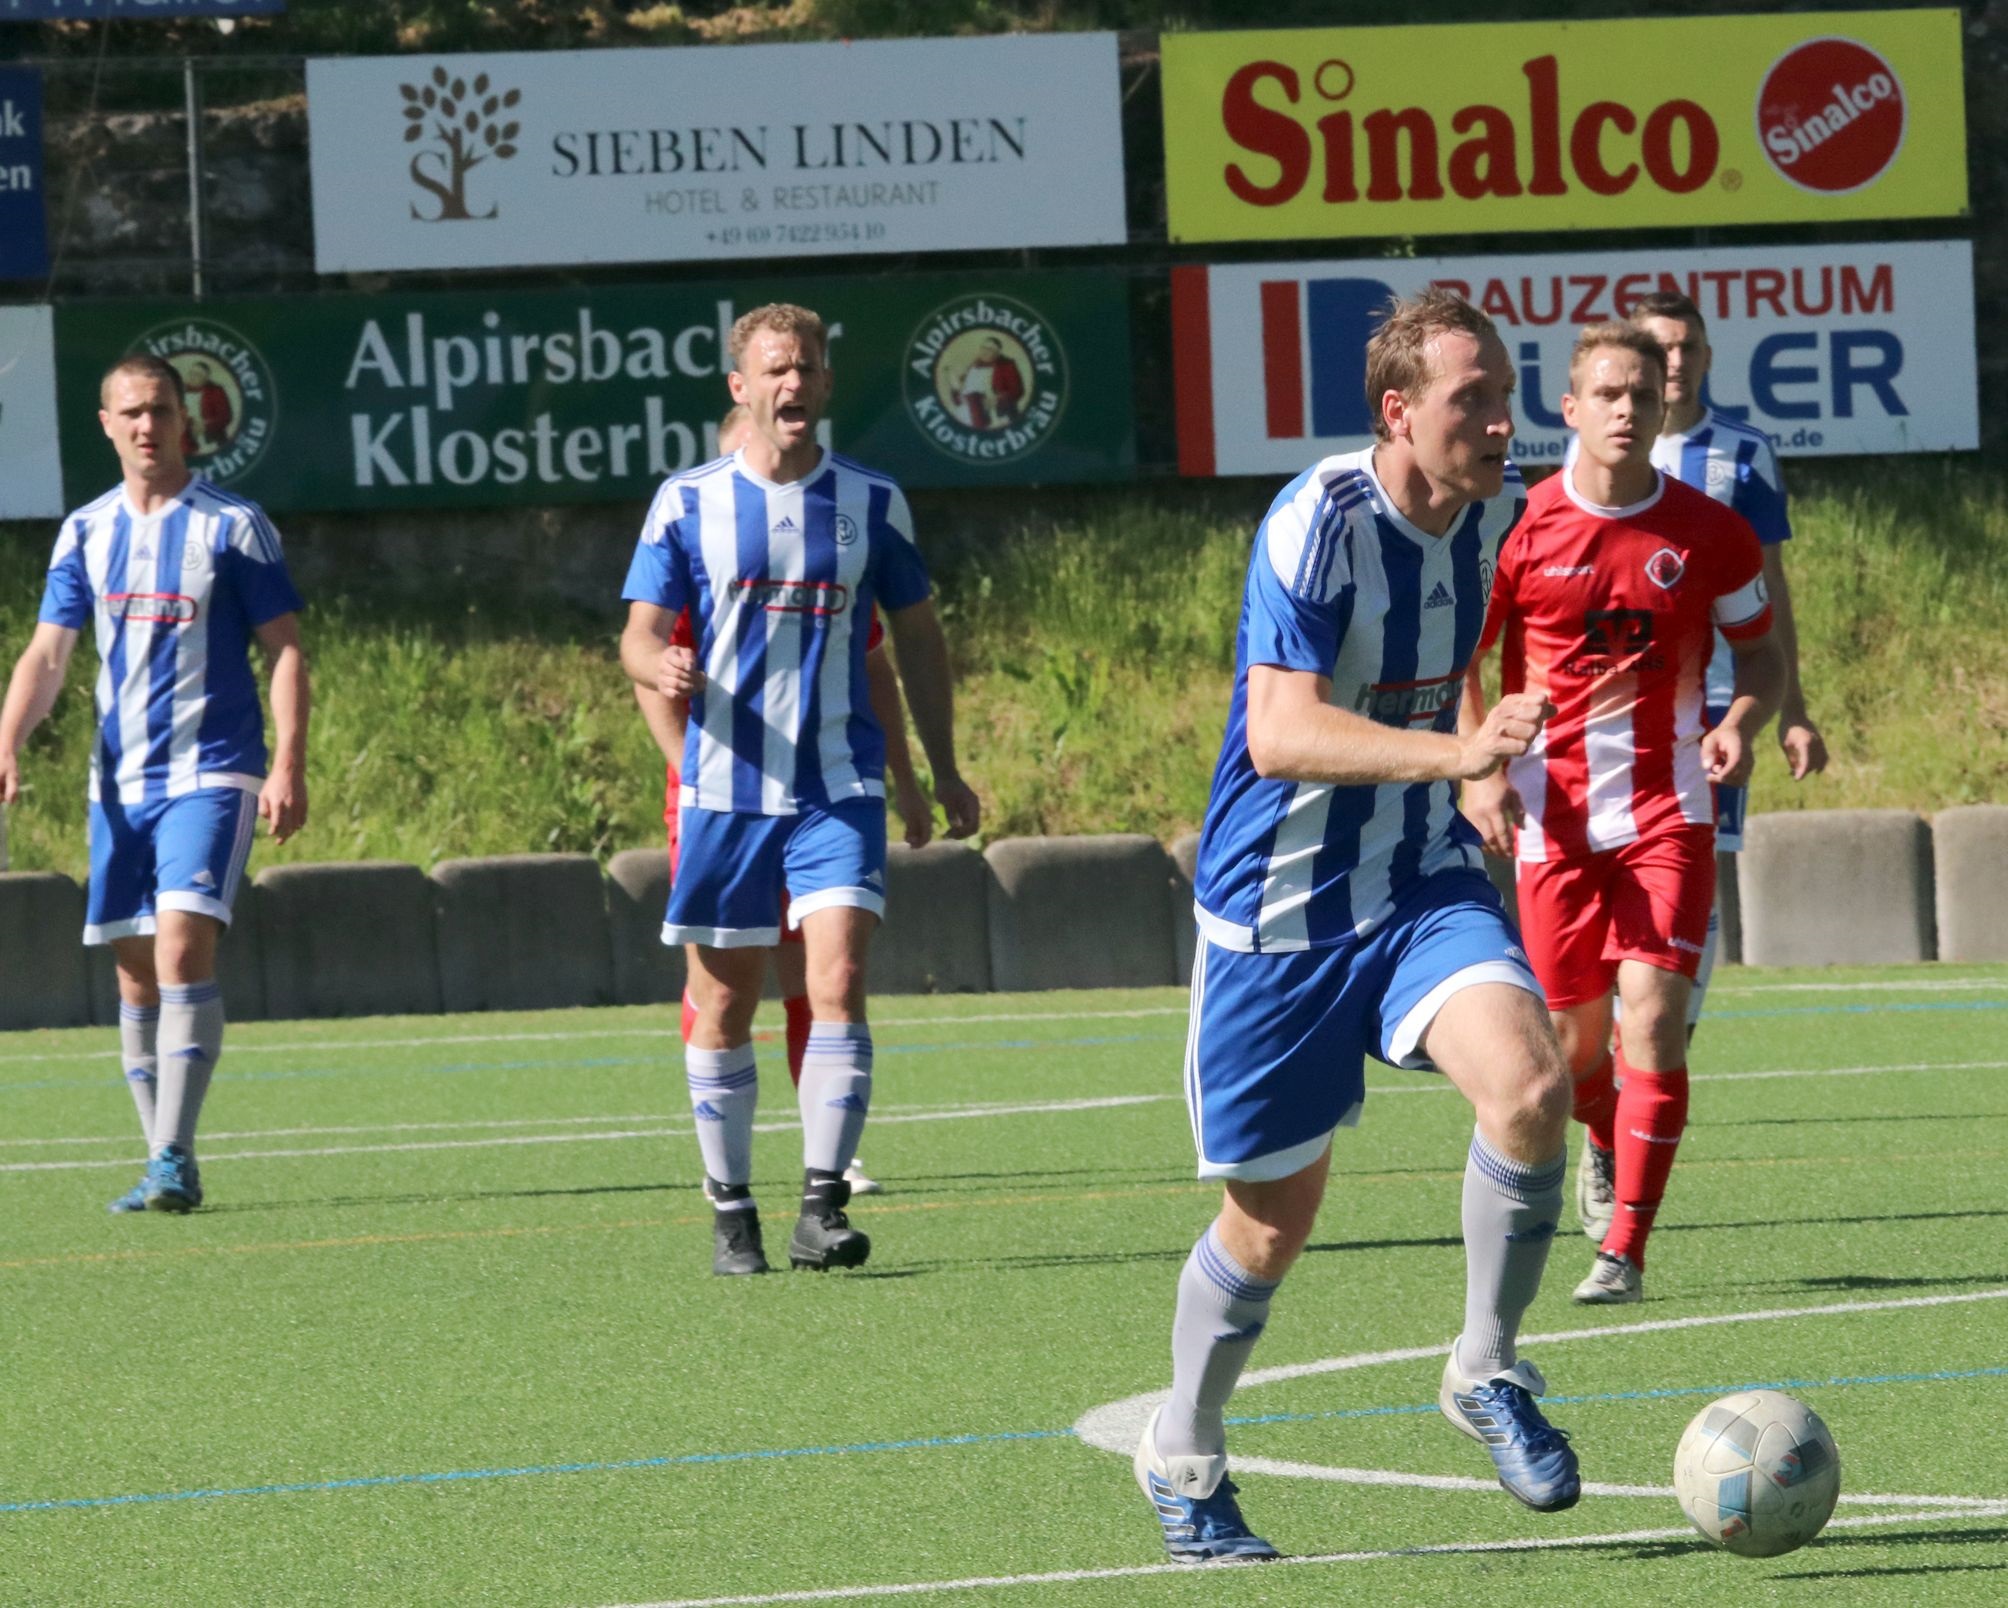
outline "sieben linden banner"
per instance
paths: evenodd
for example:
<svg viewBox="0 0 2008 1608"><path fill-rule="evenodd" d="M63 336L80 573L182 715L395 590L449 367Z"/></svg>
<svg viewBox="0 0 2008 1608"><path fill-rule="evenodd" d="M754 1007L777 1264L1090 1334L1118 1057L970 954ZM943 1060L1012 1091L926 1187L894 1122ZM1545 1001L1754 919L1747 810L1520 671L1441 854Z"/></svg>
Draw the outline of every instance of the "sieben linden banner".
<svg viewBox="0 0 2008 1608"><path fill-rule="evenodd" d="M1813 222L1962 215L1968 209L1960 14L1950 8L1733 17L1317 29L1165 35L1162 46L1169 229L1173 241L1265 240Z"/></svg>
<svg viewBox="0 0 2008 1608"><path fill-rule="evenodd" d="M1107 244L1126 240L1116 36L1101 33L997 38L312 60L307 75L316 260L319 271L473 268Z"/></svg>
<svg viewBox="0 0 2008 1608"><path fill-rule="evenodd" d="M1437 283L1457 289L1492 317L1518 369L1513 456L1523 464L1559 463L1568 440L1559 409L1571 346L1581 325L1625 316L1640 296L1666 288L1688 295L1703 313L1714 354L1706 398L1721 411L1763 427L1787 456L1970 450L1979 445L1972 248L1966 241L1877 246L1777 247L1449 259L1388 259L1179 268L1172 273L1180 468L1184 475L1294 473L1324 455L1368 445L1371 426L1364 386L1364 347L1386 299Z"/></svg>
<svg viewBox="0 0 2008 1608"><path fill-rule="evenodd" d="M645 497L663 477L714 455L717 420L728 406L726 338L737 315L770 300L805 302L829 320L835 385L825 442L913 487L998 486L1127 478L1134 466L1127 284L1104 274L997 274L534 291L92 304L61 309L57 318L65 487L75 503L110 485L116 466L94 418L98 377L125 352L151 352L176 364L188 392L190 462L217 482L278 510L527 505Z"/></svg>

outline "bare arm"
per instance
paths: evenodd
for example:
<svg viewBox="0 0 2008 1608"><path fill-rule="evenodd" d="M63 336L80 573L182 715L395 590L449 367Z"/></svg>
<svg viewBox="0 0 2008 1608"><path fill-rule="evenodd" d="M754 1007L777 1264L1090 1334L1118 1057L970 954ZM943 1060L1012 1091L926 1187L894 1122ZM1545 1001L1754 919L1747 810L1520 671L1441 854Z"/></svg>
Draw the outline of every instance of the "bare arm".
<svg viewBox="0 0 2008 1608"><path fill-rule="evenodd" d="M270 663L269 693L274 725L273 753L270 772L259 794L259 815L268 822L274 843L284 843L306 823L308 808L306 773L311 694L309 675L300 637L298 615L287 612L256 628L255 634Z"/></svg>
<svg viewBox="0 0 2008 1608"><path fill-rule="evenodd" d="M654 687L635 683L634 690L636 701L651 736L669 764L674 765L680 763L683 751L689 708L688 699L666 697Z"/></svg>
<svg viewBox="0 0 2008 1608"><path fill-rule="evenodd" d="M1777 710L1784 696L1787 679L1786 654L1775 627L1760 637L1730 643L1735 656L1735 694L1724 718L1701 738L1701 755L1709 781L1731 785L1746 784L1755 755L1750 742Z"/></svg>
<svg viewBox="0 0 2008 1608"><path fill-rule="evenodd" d="M1258 773L1270 778L1348 786L1472 779L1489 776L1505 759L1525 753L1553 709L1540 695L1523 693L1504 697L1472 732L1409 731L1382 725L1330 704L1330 679L1310 672L1256 664L1248 671L1248 750Z"/></svg>
<svg viewBox="0 0 2008 1608"><path fill-rule="evenodd" d="M78 636L77 630L39 622L29 644L15 665L0 711L0 803L13 804L20 795L19 750L30 734L49 714L64 683L68 663Z"/></svg>
<svg viewBox="0 0 2008 1608"><path fill-rule="evenodd" d="M882 646L867 655L866 668L871 709L884 735L887 771L894 785L895 801L905 828L904 837L909 848L923 847L933 835L933 814L916 776L906 729L906 713L895 668Z"/></svg>
<svg viewBox="0 0 2008 1608"><path fill-rule="evenodd" d="M901 681L933 775L935 794L948 818L950 838L963 838L975 832L980 822L980 801L958 772L953 739L953 692L946 640L931 601L926 599L902 609L885 613L902 670Z"/></svg>
<svg viewBox="0 0 2008 1608"><path fill-rule="evenodd" d="M659 605L632 600L620 643L620 657L623 670L637 686L661 691L665 656L669 648L675 617L673 612Z"/></svg>
<svg viewBox="0 0 2008 1608"><path fill-rule="evenodd" d="M1808 715L1800 675L1798 642L1792 599L1782 560L1782 544L1771 544L1763 548L1764 576L1774 615L1774 632L1786 656L1786 685L1779 711L1779 741L1795 781L1824 771L1829 759L1823 737Z"/></svg>

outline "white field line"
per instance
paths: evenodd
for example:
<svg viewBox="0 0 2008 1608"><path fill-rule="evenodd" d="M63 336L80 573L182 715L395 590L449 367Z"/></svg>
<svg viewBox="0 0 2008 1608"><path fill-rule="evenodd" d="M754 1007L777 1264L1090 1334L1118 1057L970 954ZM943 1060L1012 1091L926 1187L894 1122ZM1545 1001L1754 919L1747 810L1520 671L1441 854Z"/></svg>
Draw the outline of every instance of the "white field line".
<svg viewBox="0 0 2008 1608"><path fill-rule="evenodd" d="M954 1592L1074 1584L1116 1579L1170 1576L1209 1581L1208 1591L1223 1584L1220 1570L1267 1569L1322 1566L1447 1556L1565 1550L1697 1539L1695 1531L1683 1526L1626 1531L1575 1537L1531 1537L1508 1540L1424 1545L1408 1548L1294 1556L1257 1566L1198 1566L1171 1563L895 1584L827 1588L760 1594L671 1599L617 1605L621 1608L765 1608L769 1605L834 1602L932 1595ZM1855 1529L2008 1516L2008 1500L1981 1505L1894 1514L1835 1518L1826 1529Z"/></svg>
<svg viewBox="0 0 2008 1608"><path fill-rule="evenodd" d="M207 1152L201 1158L207 1164L245 1160L290 1159L603 1142L692 1137L694 1127L658 1127L497 1136L474 1139L415 1141L379 1144ZM1160 1103L1181 1098L1170 1094L1098 1098L888 1114L874 1118L876 1125L947 1121L1105 1109ZM0 1174L130 1167L135 1159L131 1154L119 1157L0 1163ZM755 1124L755 1132L800 1131L798 1119Z"/></svg>
<svg viewBox="0 0 2008 1608"><path fill-rule="evenodd" d="M208 1142L287 1137L350 1136L374 1132L452 1131L523 1127L551 1128L568 1125L676 1123L681 1114L471 1120L452 1122L258 1130L208 1135ZM604 1142L649 1137L688 1137L693 1129L657 1126L643 1131L624 1129L595 1133L553 1133L463 1141L238 1153L203 1158L209 1160L254 1159L575 1142ZM938 1108L882 1107L869 1118L874 1125L955 1120L969 1117L1019 1115L1145 1105L1183 1099L1178 1094L1145 1094L1056 1102L963 1104ZM1951 1072L2008 1069L2008 1059L1945 1063L1907 1062L1832 1068L1771 1069L1736 1072L1690 1074L1690 1082L1732 1082L1853 1077L1912 1072ZM62 1145L110 1145L131 1148L132 1135L0 1139L0 1149ZM1442 1081L1371 1087L1371 1096L1453 1093L1453 1085ZM113 1161L0 1163L0 1173L127 1164L125 1156ZM798 1131L799 1120L756 1124L757 1132Z"/></svg>

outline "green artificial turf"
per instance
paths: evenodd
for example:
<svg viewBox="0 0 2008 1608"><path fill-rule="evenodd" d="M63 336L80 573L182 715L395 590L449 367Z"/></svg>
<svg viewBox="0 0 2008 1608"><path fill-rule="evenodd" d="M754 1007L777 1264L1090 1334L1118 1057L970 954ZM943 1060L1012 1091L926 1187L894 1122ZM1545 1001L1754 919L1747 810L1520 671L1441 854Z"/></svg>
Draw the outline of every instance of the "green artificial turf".
<svg viewBox="0 0 2008 1608"><path fill-rule="evenodd" d="M1892 1508L1849 1501L1816 1545L1772 1562L1743 1562L1686 1537L1670 1497L1591 1495L1567 1515L1533 1516L1499 1493L1247 1473L1243 1502L1259 1529L1295 1556L1451 1548L1418 1556L968 1585L890 1600L854 1588L1155 1568L1164 1557L1125 1460L1074 1436L1083 1413L1165 1384L1174 1282L1214 1196L1194 1179L1179 1080L1185 1002L1173 991L879 1001L877 1101L863 1152L888 1193L855 1203L875 1253L860 1273L715 1280L671 1016L638 1010L236 1026L203 1123L207 1209L187 1218L106 1215L139 1166L134 1122L107 1031L0 1035L0 1305L6 1348L0 1382L0 1603L636 1605L846 1591L839 1599L1017 1606L1639 1602L1995 1603L2008 1588L2008 1318L2008 1192L2008 970L1938 967L1879 972L1725 973L1696 1049L1693 1118L1637 1308L1575 1309L1567 1296L1592 1254L1569 1221L1529 1332L1627 1331L1529 1345L1592 1481L1664 1487L1681 1427L1709 1398L1748 1383L1789 1383L1834 1429L1848 1494L1965 1498L1883 1526ZM1446 1343L1462 1312L1458 1203L1469 1110L1436 1079L1375 1068L1364 1126L1339 1138L1326 1212L1254 1358L1257 1369ZM1234 1402L1236 1456L1409 1475L1487 1476L1483 1453L1434 1417L1435 1357L1250 1384ZM786 1236L798 1155L778 1043L766 1042L758 1185L774 1250ZM1640 1325L1770 1311L1803 1314L1669 1330ZM1990 1298L1921 1308L1886 1303L1964 1294Z"/></svg>

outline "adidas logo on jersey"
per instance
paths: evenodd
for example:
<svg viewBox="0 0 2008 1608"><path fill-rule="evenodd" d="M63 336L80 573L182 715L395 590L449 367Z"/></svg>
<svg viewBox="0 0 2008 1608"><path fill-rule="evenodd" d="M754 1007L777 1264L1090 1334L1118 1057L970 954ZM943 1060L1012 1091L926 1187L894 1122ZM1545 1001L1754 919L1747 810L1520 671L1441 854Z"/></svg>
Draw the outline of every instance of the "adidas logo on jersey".
<svg viewBox="0 0 2008 1608"><path fill-rule="evenodd" d="M801 528L792 516L784 514L779 521L773 525L772 532L776 535L790 535L798 533Z"/></svg>
<svg viewBox="0 0 2008 1608"><path fill-rule="evenodd" d="M1455 599L1444 584L1439 580L1423 605L1426 610L1450 606L1454 606Z"/></svg>

